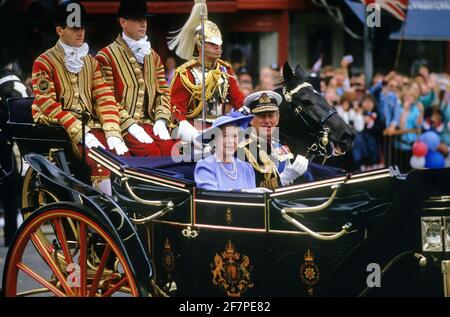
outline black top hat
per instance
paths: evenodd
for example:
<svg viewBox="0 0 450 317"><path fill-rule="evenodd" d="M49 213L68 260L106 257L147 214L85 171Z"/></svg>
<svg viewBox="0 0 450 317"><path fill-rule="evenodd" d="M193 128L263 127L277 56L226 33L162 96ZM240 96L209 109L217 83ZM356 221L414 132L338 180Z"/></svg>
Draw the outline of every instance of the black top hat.
<svg viewBox="0 0 450 317"><path fill-rule="evenodd" d="M57 7L56 12L55 25L65 27L67 26L72 27L84 27L90 24L88 17L87 12L84 6L78 1L69 0L63 2ZM79 11L80 13L79 25L77 25L78 20L75 15L79 10L73 5L78 5L80 9Z"/></svg>
<svg viewBox="0 0 450 317"><path fill-rule="evenodd" d="M119 7L118 15L119 19L121 17L126 19L141 18L146 17L146 18L154 16L148 13L148 11L146 1L142 0L122 0Z"/></svg>

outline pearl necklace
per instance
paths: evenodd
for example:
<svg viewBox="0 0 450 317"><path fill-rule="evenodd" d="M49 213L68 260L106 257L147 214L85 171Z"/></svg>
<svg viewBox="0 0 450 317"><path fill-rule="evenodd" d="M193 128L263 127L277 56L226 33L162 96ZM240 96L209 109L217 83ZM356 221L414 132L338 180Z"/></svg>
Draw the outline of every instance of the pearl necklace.
<svg viewBox="0 0 450 317"><path fill-rule="evenodd" d="M232 167L231 171L227 170L223 164L224 164L223 162L219 162L219 166L228 177L233 180L236 180L238 175L237 170L237 166L235 161L233 158L232 163Z"/></svg>

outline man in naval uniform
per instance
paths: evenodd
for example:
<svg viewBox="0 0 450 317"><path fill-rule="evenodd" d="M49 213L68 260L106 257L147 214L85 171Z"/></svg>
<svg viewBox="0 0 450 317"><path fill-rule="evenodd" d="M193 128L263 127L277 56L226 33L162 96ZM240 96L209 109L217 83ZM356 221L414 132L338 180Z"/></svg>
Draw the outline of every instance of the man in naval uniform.
<svg viewBox="0 0 450 317"><path fill-rule="evenodd" d="M139 156L170 156L173 142L167 129L171 121L171 114L169 90L166 82L164 68L161 58L151 46L146 34L148 14L146 2L142 0L123 0L119 6L118 17L122 31L113 43L100 50L96 57L102 67L102 72L118 103L120 116L120 127L126 143L132 155Z"/></svg>
<svg viewBox="0 0 450 317"><path fill-rule="evenodd" d="M272 190L281 186L286 186L292 184L294 180L303 175L308 178L307 172L308 166L308 160L303 156L297 155L293 163L289 161L295 157L286 145L279 144L274 137L279 121L279 106L282 101L282 97L278 93L271 91L260 91L251 94L245 98L244 105L254 116L251 122L251 130L248 138L240 144L240 148L244 153L247 161L255 168L256 186L267 188Z"/></svg>
<svg viewBox="0 0 450 317"><path fill-rule="evenodd" d="M242 105L244 97L238 86L235 74L229 64L220 59L222 52L222 35L216 24L206 19L204 23L205 27L204 33L205 39L205 61L201 61L202 43L202 27L199 19L201 15L201 6L206 11L206 4L201 1L196 1L189 20L183 27L176 37L169 42L169 49L175 49L178 56L188 61L176 69L171 88L171 98L172 112L178 128L178 138L184 141L190 141L199 133L194 126L194 120L202 118L203 107L202 102L202 62L205 67L205 96L207 117L213 119L228 112L227 104L238 110Z"/></svg>
<svg viewBox="0 0 450 317"><path fill-rule="evenodd" d="M125 154L127 150L120 133L118 108L113 94L103 78L98 61L92 56L88 54L89 47L84 41L87 15L83 6L76 1L66 1L57 8L56 30L59 39L55 46L40 55L33 64L32 77L33 90L35 97L32 107L33 120L37 123L52 125L60 125L65 128L75 147L81 152L82 128L81 114L84 110L90 115L85 130L86 148L107 146L119 155ZM86 157L86 163L91 169L91 177L94 185L104 192L110 194L111 190L108 170L103 168L88 157ZM72 6L79 6L81 15L79 21L69 21ZM61 103L64 99L64 110Z"/></svg>

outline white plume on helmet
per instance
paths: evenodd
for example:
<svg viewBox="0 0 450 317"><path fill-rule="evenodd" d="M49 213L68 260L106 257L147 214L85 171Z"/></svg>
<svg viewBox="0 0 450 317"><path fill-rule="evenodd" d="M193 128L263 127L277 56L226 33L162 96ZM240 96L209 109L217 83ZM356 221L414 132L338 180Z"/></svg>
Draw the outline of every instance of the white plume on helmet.
<svg viewBox="0 0 450 317"><path fill-rule="evenodd" d="M194 36L196 28L201 24L201 13L204 12L206 21L208 17L208 12L206 2L206 0L196 0L188 20L182 28L176 31L170 33L174 34L174 36L169 38L168 45L169 49L173 51L176 47L175 53L181 58L186 60L190 60L193 56L193 49L195 46L195 38Z"/></svg>

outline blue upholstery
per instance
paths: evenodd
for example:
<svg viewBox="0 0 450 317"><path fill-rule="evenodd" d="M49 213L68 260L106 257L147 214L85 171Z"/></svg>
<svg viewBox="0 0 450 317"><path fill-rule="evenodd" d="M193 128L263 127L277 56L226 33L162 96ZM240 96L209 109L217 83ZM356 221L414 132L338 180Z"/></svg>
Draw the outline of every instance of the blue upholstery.
<svg viewBox="0 0 450 317"><path fill-rule="evenodd" d="M32 96L27 98L9 98L7 101L7 105L9 113L9 122L20 123L27 123L32 124L33 122L31 107L34 99Z"/></svg>
<svg viewBox="0 0 450 317"><path fill-rule="evenodd" d="M189 163L181 162L176 162L170 157L119 157L118 159L123 163L128 166L135 169L139 170L144 173L149 171L161 173L165 175L178 178L183 179L190 181L194 181L194 176L195 162Z"/></svg>
<svg viewBox="0 0 450 317"><path fill-rule="evenodd" d="M174 177L178 179L194 182L194 178L195 162L191 162L187 160L179 162L181 160L176 161L171 157L131 157L117 156L108 151L100 148L96 148L96 151L100 153L104 156L118 164L123 168L130 168L145 174L146 173L157 174L170 177ZM176 158L180 159L180 157Z"/></svg>
<svg viewBox="0 0 450 317"><path fill-rule="evenodd" d="M346 175L345 171L337 168L325 165L323 165L315 163L309 163L308 169L308 173L309 173L311 178L307 180L310 181L318 181L323 179L327 179Z"/></svg>

